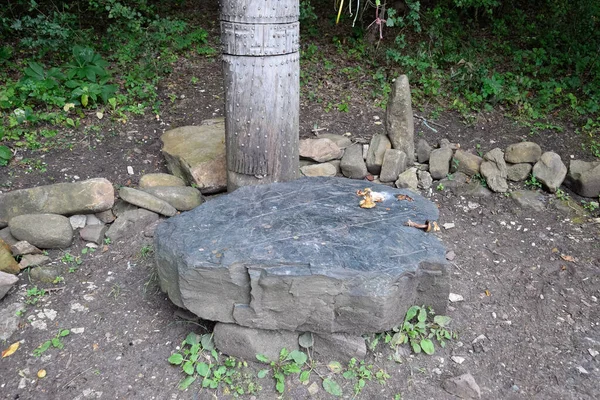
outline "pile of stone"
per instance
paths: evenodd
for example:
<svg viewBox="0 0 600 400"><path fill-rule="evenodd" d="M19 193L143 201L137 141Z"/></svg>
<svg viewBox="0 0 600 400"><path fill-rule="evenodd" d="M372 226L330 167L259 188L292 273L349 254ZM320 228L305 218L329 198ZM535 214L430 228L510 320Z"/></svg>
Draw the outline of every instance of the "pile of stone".
<svg viewBox="0 0 600 400"><path fill-rule="evenodd" d="M167 174L148 174L141 177L138 189L122 187L118 190L119 199L115 202L115 190L108 180L100 178L70 183L63 183L13 191L0 195L0 299L18 281L17 275L24 269L40 267L51 262L51 258L42 253L42 249L68 249L78 235L85 242L87 247L95 248L109 241L113 242L129 237L132 233L146 231L151 234L161 216L170 217L181 211L191 210L205 201L199 190L189 186L180 178ZM29 272L32 276L42 272L42 268Z"/></svg>

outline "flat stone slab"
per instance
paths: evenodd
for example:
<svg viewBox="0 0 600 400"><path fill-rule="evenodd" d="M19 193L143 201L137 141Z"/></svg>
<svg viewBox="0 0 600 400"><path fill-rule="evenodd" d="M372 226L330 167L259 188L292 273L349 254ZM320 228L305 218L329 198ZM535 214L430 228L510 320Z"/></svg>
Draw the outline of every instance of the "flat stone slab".
<svg viewBox="0 0 600 400"><path fill-rule="evenodd" d="M161 287L175 304L191 311L202 318L254 328L331 333L363 333L384 331L400 324L408 307L414 304L432 305L438 313L445 313L449 289L444 247L434 235L405 225L408 220L421 223L438 219L438 211L433 203L411 191L342 178L321 177L299 179L292 182L243 187L166 221L156 229L155 251ZM356 191L366 187L383 194L385 200L372 209L361 209ZM409 195L412 201L396 199L397 194Z"/></svg>

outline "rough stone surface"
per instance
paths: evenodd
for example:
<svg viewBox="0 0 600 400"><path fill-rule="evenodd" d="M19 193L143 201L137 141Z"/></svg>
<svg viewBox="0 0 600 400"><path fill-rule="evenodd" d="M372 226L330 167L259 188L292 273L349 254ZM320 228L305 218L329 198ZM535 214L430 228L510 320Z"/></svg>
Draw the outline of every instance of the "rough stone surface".
<svg viewBox="0 0 600 400"><path fill-rule="evenodd" d="M553 152L544 152L533 168L532 173L542 184L549 192L554 193L560 186L566 177L567 169L563 163L559 155Z"/></svg>
<svg viewBox="0 0 600 400"><path fill-rule="evenodd" d="M42 266L36 267L31 269L29 273L29 277L32 281L50 284L59 276L61 276L61 271L59 267L55 265L51 265L49 266Z"/></svg>
<svg viewBox="0 0 600 400"><path fill-rule="evenodd" d="M167 166L170 172L184 180L188 185L195 184L203 194L210 194L225 191L227 187L225 141L225 128L224 119L203 121L202 126L186 126L167 131L160 138L163 143L162 151L167 162Z"/></svg>
<svg viewBox="0 0 600 400"><path fill-rule="evenodd" d="M433 149L428 143L425 139L420 139L417 144L416 148L417 160L420 163L426 163L429 161L430 155Z"/></svg>
<svg viewBox="0 0 600 400"><path fill-rule="evenodd" d="M428 171L424 171L418 170L417 172L418 182L418 186L417 184L418 189L426 190L432 187L433 181L432 177Z"/></svg>
<svg viewBox="0 0 600 400"><path fill-rule="evenodd" d="M522 142L518 143L512 144L506 148L505 157L505 161L509 163L515 164L524 163L534 163L538 162L542 154L542 151L539 145L533 142Z"/></svg>
<svg viewBox="0 0 600 400"><path fill-rule="evenodd" d="M429 163L429 172L431 175L432 179L437 180L445 178L448 174L450 170L450 162L453 155L453 150L447 147L443 147L432 151L430 156Z"/></svg>
<svg viewBox="0 0 600 400"><path fill-rule="evenodd" d="M472 375L469 373L462 375L445 380L442 384L442 388L449 393L458 397L462 399L476 399L481 398L481 392L479 387Z"/></svg>
<svg viewBox="0 0 600 400"><path fill-rule="evenodd" d="M410 166L414 160L414 123L409 82L407 76L401 74L396 80L392 86L392 88L387 105L385 125L387 134L392 144L392 148L404 151L407 156L407 161Z"/></svg>
<svg viewBox="0 0 600 400"><path fill-rule="evenodd" d="M304 139L299 141L299 153L300 157L310 159L320 163L341 158L344 152L338 147L336 143L329 139L325 138L320 138L318 139Z"/></svg>
<svg viewBox="0 0 600 400"><path fill-rule="evenodd" d="M19 240L24 240L39 248L44 249L65 248L71 245L73 238L73 230L69 218L60 215L52 214L27 214L16 216L10 220L9 225L12 235Z"/></svg>
<svg viewBox="0 0 600 400"><path fill-rule="evenodd" d="M454 154L452 161L451 170L452 173L457 172L461 172L469 176L475 175L479 172L480 166L483 161L482 158L469 152L458 149Z"/></svg>
<svg viewBox="0 0 600 400"><path fill-rule="evenodd" d="M108 210L98 213L96 213L95 216L98 220L105 224L109 224L113 222L116 218L116 217L112 211L113 210Z"/></svg>
<svg viewBox="0 0 600 400"><path fill-rule="evenodd" d="M120 239L125 237L125 238L143 231L148 226L158 220L159 216L155 213L141 208L139 209L131 210L123 212L113 223L104 235L113 241L121 240Z"/></svg>
<svg viewBox="0 0 600 400"><path fill-rule="evenodd" d="M406 170L406 155L403 151L394 149L389 149L385 152L384 156L380 174L380 182L393 182L397 180L400 174Z"/></svg>
<svg viewBox="0 0 600 400"><path fill-rule="evenodd" d="M155 238L155 254L161 287L175 304L193 312L202 318L263 329L333 333L351 333L380 332L398 325L411 304L431 304L438 313L445 312L449 287L444 248L435 236L404 225L407 220L420 221L437 219L438 210L432 203L417 194L380 185L368 185L372 190L383 193L385 200L373 209L361 209L356 191L365 187L365 183L341 178L303 178L287 183L243 187L229 194L210 201L193 210L170 219L158 226ZM394 196L401 193L410 194L414 202L399 202ZM378 243L378 246L365 246L364 243Z"/></svg>
<svg viewBox="0 0 600 400"><path fill-rule="evenodd" d="M19 265L13 257L10 246L1 239L0 240L0 271L11 274L18 274L20 271Z"/></svg>
<svg viewBox="0 0 600 400"><path fill-rule="evenodd" d="M106 233L108 229L108 227L104 225L89 225L80 231L80 235L82 239L88 242L92 242L98 244L102 244Z"/></svg>
<svg viewBox="0 0 600 400"><path fill-rule="evenodd" d="M365 358L367 349L364 337L354 335L344 334L313 334L314 342L313 349L317 359L323 362L337 361L346 364L353 358L361 361Z"/></svg>
<svg viewBox="0 0 600 400"><path fill-rule="evenodd" d="M328 162L326 163L307 165L300 168L301 171L304 176L312 177L323 176L335 176L337 172L336 166Z"/></svg>
<svg viewBox="0 0 600 400"><path fill-rule="evenodd" d="M0 308L0 341L7 341L12 335L12 334L18 330L19 320L20 322L21 317L17 316L17 312L26 308L23 303L14 303L7 305L3 305Z"/></svg>
<svg viewBox="0 0 600 400"><path fill-rule="evenodd" d="M90 214L86 216L86 224L87 226L96 225L103 225L103 222L93 214Z"/></svg>
<svg viewBox="0 0 600 400"><path fill-rule="evenodd" d="M355 179L362 179L367 176L368 173L366 165L362 155L363 152L361 144L356 144L351 146L346 149L340 163L341 172L345 177Z"/></svg>
<svg viewBox="0 0 600 400"><path fill-rule="evenodd" d="M13 287L16 282L20 279L13 274L7 273L0 271L0 299L4 298L7 293ZM4 323L4 321L1 322Z"/></svg>
<svg viewBox="0 0 600 400"><path fill-rule="evenodd" d="M511 197L516 203L520 207L540 212L545 210L545 205L543 201L541 201L542 196L537 192L528 190L519 190L511 192Z"/></svg>
<svg viewBox="0 0 600 400"><path fill-rule="evenodd" d="M192 187L179 187L157 186L142 189L146 192L168 203L177 210L182 211L188 211L198 206L204 202L204 199L199 190Z"/></svg>
<svg viewBox="0 0 600 400"><path fill-rule="evenodd" d="M138 188L146 188L160 186L171 186L173 187L186 186L184 180L177 176L169 174L163 173L150 173L142 176L139 181Z"/></svg>
<svg viewBox="0 0 600 400"><path fill-rule="evenodd" d="M119 189L119 195L123 200L140 207L169 217L174 216L177 212L177 210L167 202L143 191L127 187L123 187Z"/></svg>
<svg viewBox="0 0 600 400"><path fill-rule="evenodd" d="M598 198L600 195L600 162L587 162L580 160L574 160L570 162L569 173L566 179L565 184L571 188L576 193L583 197Z"/></svg>
<svg viewBox="0 0 600 400"><path fill-rule="evenodd" d="M352 141L347 137L342 135L327 133L323 133L318 135L319 139L320 138L328 139L334 142L339 148L343 150L351 145L352 145Z"/></svg>
<svg viewBox="0 0 600 400"><path fill-rule="evenodd" d="M20 241L10 246L11 247L11 251L13 256L20 256L28 254L40 254L43 252L42 251L28 242L26 241Z"/></svg>
<svg viewBox="0 0 600 400"><path fill-rule="evenodd" d="M16 190L0 195L0 227L5 227L10 219L16 216L26 214L52 214L71 215L81 213L99 212L112 208L114 201L114 190L112 185L107 179L98 178L74 183L61 183L27 189Z"/></svg>
<svg viewBox="0 0 600 400"><path fill-rule="evenodd" d="M276 331L250 328L240 326L235 324L217 323L214 328L213 335L216 347L225 354L251 361L256 361L256 354L262 354L272 361L278 361L281 349L285 348L290 351L299 350L298 339L298 333L294 332L280 330Z"/></svg>
<svg viewBox="0 0 600 400"><path fill-rule="evenodd" d="M36 267L48 264L51 260L50 257L40 254L29 254L22 257L21 261L19 263L20 269L23 269L32 267Z"/></svg>
<svg viewBox="0 0 600 400"><path fill-rule="evenodd" d="M84 227L85 227L87 218L86 215L79 214L68 217L71 224L73 230L80 229Z"/></svg>
<svg viewBox="0 0 600 400"><path fill-rule="evenodd" d="M391 149L391 143L387 136L378 134L372 136L370 143L365 162L366 162L367 170L372 174L379 175L381 171L382 166L385 153L388 149Z"/></svg>
<svg viewBox="0 0 600 400"><path fill-rule="evenodd" d="M117 199L112 209L113 214L117 217L117 218L123 214L128 211L134 211L140 208L136 206L120 199Z"/></svg>
<svg viewBox="0 0 600 400"><path fill-rule="evenodd" d="M484 155L484 160L480 166L481 175L485 178L488 186L493 192L503 193L508 191L507 176L507 169L502 150L498 148L495 148Z"/></svg>
<svg viewBox="0 0 600 400"><path fill-rule="evenodd" d="M336 175L342 174L341 173L341 160L334 160L327 162L332 165L336 168Z"/></svg>
<svg viewBox="0 0 600 400"><path fill-rule="evenodd" d="M398 178L395 182L395 186L399 188L405 188L417 191L419 181L417 175L417 168L413 167L400 174Z"/></svg>
<svg viewBox="0 0 600 400"><path fill-rule="evenodd" d="M532 169L532 165L528 163L521 163L519 164L513 164L507 165L507 179L514 182L517 182L526 180L530 174Z"/></svg>
<svg viewBox="0 0 600 400"><path fill-rule="evenodd" d="M18 242L18 240L13 237L10 232L10 228L6 227L7 228L0 229L0 240L2 240L7 244L12 246Z"/></svg>

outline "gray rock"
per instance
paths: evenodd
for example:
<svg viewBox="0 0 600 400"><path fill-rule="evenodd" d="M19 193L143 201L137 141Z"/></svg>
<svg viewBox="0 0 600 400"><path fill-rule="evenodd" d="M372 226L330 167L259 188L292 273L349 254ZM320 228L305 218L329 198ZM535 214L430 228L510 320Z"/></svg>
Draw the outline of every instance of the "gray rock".
<svg viewBox="0 0 600 400"><path fill-rule="evenodd" d="M445 380L442 384L442 388L449 393L458 397L462 399L476 399L481 397L481 393L480 389L478 385L471 374L467 373L462 375Z"/></svg>
<svg viewBox="0 0 600 400"><path fill-rule="evenodd" d="M600 195L600 161L592 162L587 162L580 160L574 160L570 162L569 173L566 179L565 184L569 187L576 193L583 197L598 198Z"/></svg>
<svg viewBox="0 0 600 400"><path fill-rule="evenodd" d="M132 210L123 212L113 223L104 235L113 241L117 241L124 237L126 238L143 231L148 226L157 221L159 217L156 213L143 209Z"/></svg>
<svg viewBox="0 0 600 400"><path fill-rule="evenodd" d="M199 190L192 187L177 187L157 186L142 189L146 192L168 203L177 210L182 211L188 211L198 206L204 202L204 199Z"/></svg>
<svg viewBox="0 0 600 400"><path fill-rule="evenodd" d="M364 160L362 156L362 147L359 143L351 146L346 149L343 156L341 160L340 166L342 174L346 177L354 179L362 179L366 177L368 173Z"/></svg>
<svg viewBox="0 0 600 400"><path fill-rule="evenodd" d="M458 149L454 154L452 161L451 170L452 173L457 172L461 172L469 176L473 176L479 173L480 166L483 161L484 160L480 157L471 153Z"/></svg>
<svg viewBox="0 0 600 400"><path fill-rule="evenodd" d="M332 165L336 168L336 175L341 174L341 160L334 160L327 162Z"/></svg>
<svg viewBox="0 0 600 400"><path fill-rule="evenodd" d="M438 180L443 178L447 176L450 170L450 161L453 155L453 150L447 147L436 149L431 152L429 162L429 172L431 176L434 180Z"/></svg>
<svg viewBox="0 0 600 400"><path fill-rule="evenodd" d="M51 260L50 257L40 254L29 254L22 257L19 263L20 269L24 269L32 267L37 267L48 264Z"/></svg>
<svg viewBox="0 0 600 400"><path fill-rule="evenodd" d="M109 228L105 225L89 225L80 231L80 236L84 241L91 242L95 243L99 245L103 243L105 234Z"/></svg>
<svg viewBox="0 0 600 400"><path fill-rule="evenodd" d="M70 222L68 218L61 215L51 214L27 214L14 217L9 221L9 225L12 235L19 240L24 240L41 249L67 248L71 245L73 238L73 230Z"/></svg>
<svg viewBox="0 0 600 400"><path fill-rule="evenodd" d="M57 277L61 276L61 270L59 266L53 265L48 266L41 266L33 268L29 271L29 277L32 281L36 282L49 284L54 282Z"/></svg>
<svg viewBox="0 0 600 400"><path fill-rule="evenodd" d="M417 169L414 167L412 167L400 174L398 178L395 182L395 186L399 188L404 188L411 189L415 191L418 189L418 184Z"/></svg>
<svg viewBox="0 0 600 400"><path fill-rule="evenodd" d="M431 202L414 193L373 184L370 189L384 194L385 200L373 209L360 209L356 191L364 188L364 183L341 178L301 178L291 182L245 187L210 201L191 211L167 220L158 226L155 237L155 254L161 287L175 304L191 311L202 318L261 329L359 334L384 331L401 323L405 311L413 304L431 304L439 314L445 312L449 287L444 248L435 236L404 225L407 220L420 221L437 219L438 210ZM414 201L408 206L394 197L398 194L410 194ZM435 277L434 289L419 291L419 286L428 284L430 275ZM363 246L376 241L380 246Z"/></svg>
<svg viewBox="0 0 600 400"><path fill-rule="evenodd" d="M109 224L113 222L114 221L116 217L113 213L112 210L108 210L98 213L96 213L95 216L98 220L105 224Z"/></svg>
<svg viewBox="0 0 600 400"><path fill-rule="evenodd" d="M250 361L256 361L256 355L260 354L265 356L272 361L278 361L280 352L284 347L289 351L299 350L298 339L298 333L294 332L279 330L278 331L258 329L243 327L235 324L217 323L214 328L213 332L215 345L221 352L228 355Z"/></svg>
<svg viewBox="0 0 600 400"><path fill-rule="evenodd" d="M169 174L163 173L150 173L142 176L139 181L138 187L142 189L142 188L146 188L160 186L174 186L172 187L186 186L184 180L177 176Z"/></svg>
<svg viewBox="0 0 600 400"><path fill-rule="evenodd" d="M120 199L117 199L112 209L113 214L118 218L120 216L124 213L128 211L134 211L140 208L136 206Z"/></svg>
<svg viewBox="0 0 600 400"><path fill-rule="evenodd" d="M0 195L0 228L7 226L9 220L16 216L26 214L52 214L71 215L81 213L97 212L109 209L114 205L114 190L112 185L107 179L99 178L73 183L62 183L26 189L16 190Z"/></svg>
<svg viewBox="0 0 600 400"><path fill-rule="evenodd" d="M530 174L532 169L532 165L528 163L522 163L518 164L507 164L507 179L514 182L517 182L526 180Z"/></svg>
<svg viewBox="0 0 600 400"><path fill-rule="evenodd" d="M380 174L380 182L393 182L397 180L400 174L406 170L406 155L403 151L394 149L389 149L385 152L384 156Z"/></svg>
<svg viewBox="0 0 600 400"><path fill-rule="evenodd" d="M320 163L341 158L343 154L343 152L332 140L324 138L317 139L304 139L299 141L299 153L300 157L310 159Z"/></svg>
<svg viewBox="0 0 600 400"><path fill-rule="evenodd" d="M559 155L553 152L544 152L533 168L532 173L542 184L549 192L554 193L560 186L566 177L567 169L563 163Z"/></svg>
<svg viewBox="0 0 600 400"><path fill-rule="evenodd" d="M508 191L507 176L507 169L502 150L498 148L495 148L484 155L484 160L480 166L481 175L485 178L488 186L493 192L502 193Z"/></svg>
<svg viewBox="0 0 600 400"><path fill-rule="evenodd" d="M386 151L391 148L391 143L387 136L378 134L372 136L370 143L369 148L365 162L366 162L367 170L372 174L376 175L380 174L384 156ZM397 176L392 179L393 182L397 177Z"/></svg>
<svg viewBox="0 0 600 400"><path fill-rule="evenodd" d="M406 75L400 75L396 80L392 86L392 88L387 105L385 125L387 134L392 144L392 148L403 151L407 156L407 162L410 166L414 160L414 124L411 100L411 93L408 79Z"/></svg>
<svg viewBox="0 0 600 400"><path fill-rule="evenodd" d="M299 161L299 168L301 168L305 166L314 165L319 164L311 160L302 159L300 160Z"/></svg>
<svg viewBox="0 0 600 400"><path fill-rule="evenodd" d="M169 217L174 216L177 212L177 210L167 202L158 198L157 197L143 191L127 187L121 187L119 190L119 197L124 200L139 207L164 215Z"/></svg>
<svg viewBox="0 0 600 400"><path fill-rule="evenodd" d="M87 226L96 225L103 225L104 223L98 218L94 215L92 214L90 214L86 216L86 224Z"/></svg>
<svg viewBox="0 0 600 400"><path fill-rule="evenodd" d="M0 240L2 240L7 244L11 246L17 243L19 241L13 237L10 232L10 228L6 227L7 228L0 229Z"/></svg>
<svg viewBox="0 0 600 400"><path fill-rule="evenodd" d="M433 149L428 143L425 139L420 139L417 144L416 148L417 160L420 163L426 163L429 161L430 155Z"/></svg>
<svg viewBox="0 0 600 400"><path fill-rule="evenodd" d="M433 181L431 174L427 171L422 171L418 170L417 172L418 182L418 189L426 190L432 187Z"/></svg>
<svg viewBox="0 0 600 400"><path fill-rule="evenodd" d="M42 251L28 242L26 241L20 241L11 246L11 250L12 254L14 257L29 254L40 254L43 252Z"/></svg>
<svg viewBox="0 0 600 400"><path fill-rule="evenodd" d="M542 151L539 145L533 142L521 142L519 143L512 144L507 147L504 157L506 162L514 164L525 163L534 163L538 162L542 154Z"/></svg>
<svg viewBox="0 0 600 400"><path fill-rule="evenodd" d="M457 150L460 148L460 144L455 143L451 143L448 139L444 138L439 141L439 148L449 148L453 150Z"/></svg>
<svg viewBox="0 0 600 400"><path fill-rule="evenodd" d="M225 149L225 126L224 119L203 121L202 126L186 126L167 131L160 138L163 143L162 153L165 157L169 171L174 175L179 177L189 185L195 184L203 194L210 194L225 191L227 187L226 156Z"/></svg>
<svg viewBox="0 0 600 400"><path fill-rule="evenodd" d="M511 197L520 207L533 210L539 212L545 211L545 205L543 201L540 200L544 198L538 192L527 190L519 190L511 192Z"/></svg>
<svg viewBox="0 0 600 400"><path fill-rule="evenodd" d="M87 218L86 215L77 214L69 217L69 220L73 230L80 229L84 227L85 227Z"/></svg>
<svg viewBox="0 0 600 400"><path fill-rule="evenodd" d="M325 363L332 361L337 361L346 364L353 358L359 360L363 360L366 356L367 349L364 337L354 335L344 334L313 334L314 342L313 349L317 359Z"/></svg>
<svg viewBox="0 0 600 400"><path fill-rule="evenodd" d="M13 257L11 247L0 238L0 271L11 274L17 274L21 271L18 264Z"/></svg>
<svg viewBox="0 0 600 400"><path fill-rule="evenodd" d="M320 138L328 139L334 142L339 148L343 150L348 147L352 145L352 141L347 137L342 135L327 133L323 133L318 135L319 139Z"/></svg>
<svg viewBox="0 0 600 400"><path fill-rule="evenodd" d="M323 176L335 176L337 172L336 168L333 164L329 163L323 163L321 164L315 164L304 166L300 168L301 172L304 176L312 177Z"/></svg>
<svg viewBox="0 0 600 400"><path fill-rule="evenodd" d="M7 273L0 271L0 299L4 298L5 296L8 292L14 285L19 279L18 277L12 274ZM4 323L3 319L1 323Z"/></svg>
<svg viewBox="0 0 600 400"><path fill-rule="evenodd" d="M8 305L3 305L3 307L0 307L0 321L3 321L0 324L0 341L6 341L18 330L19 324L21 317L17 316L17 312L21 310L25 310L27 308L21 303L15 303Z"/></svg>

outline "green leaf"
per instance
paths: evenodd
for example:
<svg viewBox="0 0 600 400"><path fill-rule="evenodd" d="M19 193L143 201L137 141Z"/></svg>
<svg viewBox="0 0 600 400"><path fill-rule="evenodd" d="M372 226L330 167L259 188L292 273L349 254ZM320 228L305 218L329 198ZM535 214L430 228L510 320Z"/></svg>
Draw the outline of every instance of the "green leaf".
<svg viewBox="0 0 600 400"><path fill-rule="evenodd" d="M435 350L433 342L429 339L422 339L420 343L420 346L425 353L429 355L433 354Z"/></svg>
<svg viewBox="0 0 600 400"><path fill-rule="evenodd" d="M203 348L209 351L215 349L213 338L213 334L203 334L200 339Z"/></svg>
<svg viewBox="0 0 600 400"><path fill-rule="evenodd" d="M433 320L433 322L441 327L447 327L449 324L451 320L451 318L447 316L437 315L436 315Z"/></svg>
<svg viewBox="0 0 600 400"><path fill-rule="evenodd" d="M311 332L305 332L299 336L299 345L304 348L309 348L313 346L314 344L314 340L313 336Z"/></svg>
<svg viewBox="0 0 600 400"><path fill-rule="evenodd" d="M427 319L427 312L424 308L420 308L418 316L418 319L419 323L424 323Z"/></svg>
<svg viewBox="0 0 600 400"><path fill-rule="evenodd" d="M340 386L336 382L329 378L327 378L323 380L323 384L322 385L324 390L328 393L337 397L343 396L342 395L342 391Z"/></svg>
<svg viewBox="0 0 600 400"><path fill-rule="evenodd" d="M5 160L7 161L11 159L12 157L12 153L10 149L6 146L2 145L0 145L0 160Z"/></svg>
<svg viewBox="0 0 600 400"><path fill-rule="evenodd" d="M256 357L258 361L268 364L270 364L270 360L264 355L262 354L257 354Z"/></svg>
<svg viewBox="0 0 600 400"><path fill-rule="evenodd" d="M302 382L307 382L309 380L310 376L310 371L303 371L300 375L299 379L301 383Z"/></svg>
<svg viewBox="0 0 600 400"><path fill-rule="evenodd" d="M57 348L61 348L63 347L61 342L59 338L52 338L51 341L53 347Z"/></svg>
<svg viewBox="0 0 600 400"><path fill-rule="evenodd" d="M204 377L208 377L210 373L210 366L207 364L203 362L201 362L197 364L196 369L197 373L201 376Z"/></svg>
<svg viewBox="0 0 600 400"><path fill-rule="evenodd" d="M68 336L70 334L70 330L66 329L59 331L59 336L62 337Z"/></svg>
<svg viewBox="0 0 600 400"><path fill-rule="evenodd" d="M410 307L406 314L405 319L405 321L409 321L413 319L417 314L417 313L420 308L419 306L413 306L411 307Z"/></svg>
<svg viewBox="0 0 600 400"><path fill-rule="evenodd" d="M285 389L285 385L284 381L280 380L278 380L276 384L276 389L279 393L283 394Z"/></svg>
<svg viewBox="0 0 600 400"><path fill-rule="evenodd" d="M291 364L284 365L282 368L285 374L289 375L290 374L295 374L300 373L301 369L296 363L289 363Z"/></svg>
<svg viewBox="0 0 600 400"><path fill-rule="evenodd" d="M198 344L199 342L200 344L199 335L193 332L190 332L183 341L191 346Z"/></svg>
<svg viewBox="0 0 600 400"><path fill-rule="evenodd" d="M280 352L280 360L284 360L288 358L289 352L286 348L282 348Z"/></svg>
<svg viewBox="0 0 600 400"><path fill-rule="evenodd" d="M414 352L418 354L419 353L421 352L421 348L419 344L415 341L411 341L411 345Z"/></svg>
<svg viewBox="0 0 600 400"><path fill-rule="evenodd" d="M296 350L293 350L289 355L297 364L301 366L302 365L307 361L307 355L304 353L300 351Z"/></svg>
<svg viewBox="0 0 600 400"><path fill-rule="evenodd" d="M355 378L356 377L356 373L354 371L348 370L349 371L345 371L342 375L344 378L350 380Z"/></svg>
<svg viewBox="0 0 600 400"><path fill-rule="evenodd" d="M342 365L338 362L336 361L332 361L327 365L330 371L334 373L338 373L342 371L343 369Z"/></svg>
<svg viewBox="0 0 600 400"><path fill-rule="evenodd" d="M186 361L183 365L183 367L182 368L185 373L189 375L193 375L194 373L194 366L192 362L190 361Z"/></svg>
<svg viewBox="0 0 600 400"><path fill-rule="evenodd" d="M180 365L183 361L184 359L182 355L178 353L174 353L168 358L168 362L175 365Z"/></svg>
<svg viewBox="0 0 600 400"><path fill-rule="evenodd" d="M269 371L268 369L263 369L259 371L257 375L258 377L258 378L262 379L262 378L266 377Z"/></svg>
<svg viewBox="0 0 600 400"><path fill-rule="evenodd" d="M196 378L192 376L188 376L178 385L180 386L178 386L180 390L184 390L188 388L195 380Z"/></svg>

